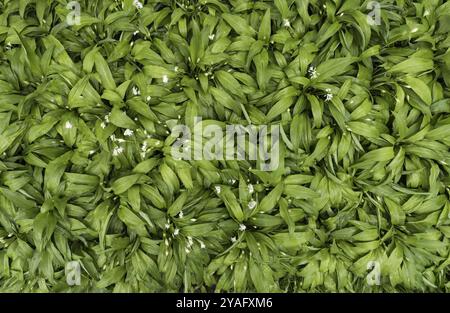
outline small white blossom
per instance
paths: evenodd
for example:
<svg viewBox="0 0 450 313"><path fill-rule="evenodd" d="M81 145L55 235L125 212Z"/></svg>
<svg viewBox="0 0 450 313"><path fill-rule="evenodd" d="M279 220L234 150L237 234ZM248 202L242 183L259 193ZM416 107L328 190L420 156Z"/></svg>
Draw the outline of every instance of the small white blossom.
<svg viewBox="0 0 450 313"><path fill-rule="evenodd" d="M147 150L147 142L144 142L142 145L141 150L142 152L146 152Z"/></svg>
<svg viewBox="0 0 450 313"><path fill-rule="evenodd" d="M177 236L179 234L179 230L180 229L176 228L173 233L174 236Z"/></svg>
<svg viewBox="0 0 450 313"><path fill-rule="evenodd" d="M231 237L231 242L234 242L232 243L236 242L236 237Z"/></svg>
<svg viewBox="0 0 450 313"><path fill-rule="evenodd" d="M257 204L257 203L256 201L252 199L248 204L248 208L251 209L255 208Z"/></svg>
<svg viewBox="0 0 450 313"><path fill-rule="evenodd" d="M89 153L89 155L91 155L95 153L95 150L90 150Z"/></svg>
<svg viewBox="0 0 450 313"><path fill-rule="evenodd" d="M310 66L308 69L308 73L310 77L310 78L314 79L317 78L318 74L316 71L316 68L314 66Z"/></svg>
<svg viewBox="0 0 450 313"><path fill-rule="evenodd" d="M134 0L133 5L134 3L134 5L137 9L141 9L143 8L143 4L139 1L138 0Z"/></svg>
<svg viewBox="0 0 450 313"><path fill-rule="evenodd" d="M412 33L414 33L418 31L418 28L416 27L412 29L411 32Z"/></svg>
<svg viewBox="0 0 450 313"><path fill-rule="evenodd" d="M217 194L220 194L221 190L221 187L219 186L215 186L215 190Z"/></svg>
<svg viewBox="0 0 450 313"><path fill-rule="evenodd" d="M183 218L184 215L182 210L181 212L180 210L179 214L179 218Z"/></svg>
<svg viewBox="0 0 450 313"><path fill-rule="evenodd" d="M175 72L178 72L179 67L177 66L175 66L174 69Z"/></svg>
<svg viewBox="0 0 450 313"><path fill-rule="evenodd" d="M132 132L134 131L130 129L126 129L124 133L125 136L132 136L134 132Z"/></svg>
<svg viewBox="0 0 450 313"><path fill-rule="evenodd" d="M151 100L151 96L147 96L146 99L146 101L150 101Z"/></svg>
<svg viewBox="0 0 450 313"><path fill-rule="evenodd" d="M283 21L283 25L286 27L290 27L290 21L288 19L284 19Z"/></svg>
<svg viewBox="0 0 450 313"><path fill-rule="evenodd" d="M113 156L116 156L122 153L123 152L123 148L121 147L115 147L113 150Z"/></svg>
<svg viewBox="0 0 450 313"><path fill-rule="evenodd" d="M64 128L69 129L71 129L73 126L70 121L66 121L65 126L64 124Z"/></svg>
<svg viewBox="0 0 450 313"><path fill-rule="evenodd" d="M245 231L246 230L246 226L244 224L240 224L239 226L239 230L241 231Z"/></svg>
<svg viewBox="0 0 450 313"><path fill-rule="evenodd" d="M215 34L211 34L208 36L209 40L213 40L215 36Z"/></svg>
<svg viewBox="0 0 450 313"><path fill-rule="evenodd" d="M202 249L206 248L206 247L203 241L198 241L200 242L200 246Z"/></svg>
<svg viewBox="0 0 450 313"><path fill-rule="evenodd" d="M111 114L112 113L107 113L109 114L105 115L104 119L108 124L109 122L109 118Z"/></svg>
<svg viewBox="0 0 450 313"><path fill-rule="evenodd" d="M170 228L170 224L168 221L165 225L165 228L168 229Z"/></svg>
<svg viewBox="0 0 450 313"><path fill-rule="evenodd" d="M167 75L163 75L162 79L163 83L168 83L169 80Z"/></svg>
<svg viewBox="0 0 450 313"><path fill-rule="evenodd" d="M251 195L254 191L254 186L251 184L248 185L248 190Z"/></svg>
<svg viewBox="0 0 450 313"><path fill-rule="evenodd" d="M190 221L195 222L198 220L194 218L191 218Z"/></svg>
<svg viewBox="0 0 450 313"><path fill-rule="evenodd" d="M138 87L134 86L132 89L133 95L138 96L136 95L140 95L140 91Z"/></svg>

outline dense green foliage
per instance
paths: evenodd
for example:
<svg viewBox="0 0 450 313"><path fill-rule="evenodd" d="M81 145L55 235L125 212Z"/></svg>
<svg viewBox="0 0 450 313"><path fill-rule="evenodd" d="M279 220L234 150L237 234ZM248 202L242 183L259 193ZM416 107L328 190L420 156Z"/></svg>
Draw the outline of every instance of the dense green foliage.
<svg viewBox="0 0 450 313"><path fill-rule="evenodd" d="M365 291L450 291L450 36L450 2L443 0L379 1L380 6L361 0L277 0L273 1L169 0L158 1L80 0L80 23L68 26L68 16L77 19L66 0L0 0L0 292L77 291L153 292L158 291L358 292ZM212 124L281 125L280 166L274 171L260 171L255 160L177 160L171 156L171 146L176 140L170 128L181 123L193 128L195 115ZM81 262L81 286L68 286L64 268L69 261ZM380 285L369 285L366 278L376 261L381 267Z"/></svg>

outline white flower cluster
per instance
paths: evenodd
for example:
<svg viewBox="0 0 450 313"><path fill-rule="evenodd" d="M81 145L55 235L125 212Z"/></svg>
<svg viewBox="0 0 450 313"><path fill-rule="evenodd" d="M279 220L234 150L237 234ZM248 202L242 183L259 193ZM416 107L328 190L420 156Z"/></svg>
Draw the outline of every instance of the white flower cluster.
<svg viewBox="0 0 450 313"><path fill-rule="evenodd" d="M113 156L117 156L123 152L123 147L117 146L118 147L114 147L112 154Z"/></svg>
<svg viewBox="0 0 450 313"><path fill-rule="evenodd" d="M325 101L331 101L333 98L333 94L331 93L331 89L327 88L326 90L327 94L325 96Z"/></svg>
<svg viewBox="0 0 450 313"><path fill-rule="evenodd" d="M139 1L138 0L134 0L133 4L136 8L140 10L141 9L143 8L143 4Z"/></svg>
<svg viewBox="0 0 450 313"><path fill-rule="evenodd" d="M257 203L254 199L250 199L252 200L248 203L248 208L250 209L254 209L256 207Z"/></svg>
<svg viewBox="0 0 450 313"><path fill-rule="evenodd" d="M126 129L124 133L124 136L128 136L128 137L133 135L134 131L130 129Z"/></svg>
<svg viewBox="0 0 450 313"><path fill-rule="evenodd" d="M111 115L111 113L108 113L108 114L104 116L104 123L103 121L100 125L102 129L105 129L108 123L109 123L109 119Z"/></svg>
<svg viewBox="0 0 450 313"><path fill-rule="evenodd" d="M314 66L310 66L308 69L308 74L310 78L314 79L318 77L319 73L316 72L316 68Z"/></svg>
<svg viewBox="0 0 450 313"><path fill-rule="evenodd" d="M140 95L140 89L136 86L135 85L132 89L132 91L133 95L137 96Z"/></svg>

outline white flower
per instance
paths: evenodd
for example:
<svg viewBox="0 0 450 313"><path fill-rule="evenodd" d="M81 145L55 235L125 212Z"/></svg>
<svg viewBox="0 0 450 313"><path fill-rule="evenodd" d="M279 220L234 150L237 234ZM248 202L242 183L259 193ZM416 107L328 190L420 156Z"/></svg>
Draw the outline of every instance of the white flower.
<svg viewBox="0 0 450 313"><path fill-rule="evenodd" d="M232 179L230 180L231 184L233 184L237 181L234 179Z"/></svg>
<svg viewBox="0 0 450 313"><path fill-rule="evenodd" d="M65 126L64 124L64 128L69 129L71 129L73 126L70 121L66 121Z"/></svg>
<svg viewBox="0 0 450 313"><path fill-rule="evenodd" d="M325 101L331 101L333 97L333 94L329 93L327 93L325 97Z"/></svg>
<svg viewBox="0 0 450 313"><path fill-rule="evenodd" d="M252 199L248 204L248 208L251 209L255 208L257 204L257 203L256 201Z"/></svg>
<svg viewBox="0 0 450 313"><path fill-rule="evenodd" d="M191 236L188 236L187 239L188 239L188 243L187 243L190 248L193 244L193 240Z"/></svg>
<svg viewBox="0 0 450 313"><path fill-rule="evenodd" d="M89 155L91 155L95 153L95 150L90 150L89 153Z"/></svg>
<svg viewBox="0 0 450 313"><path fill-rule="evenodd" d="M179 67L177 66L175 66L174 69L175 72L178 72Z"/></svg>
<svg viewBox="0 0 450 313"><path fill-rule="evenodd" d="M141 150L142 152L146 152L147 150L147 142L144 142L142 145Z"/></svg>
<svg viewBox="0 0 450 313"><path fill-rule="evenodd" d="M308 69L308 73L311 79L312 78L314 79L317 78L318 74L316 71L316 68L314 66L310 66Z"/></svg>
<svg viewBox="0 0 450 313"><path fill-rule="evenodd" d="M200 242L200 246L202 249L206 248L206 247L203 241L198 241Z"/></svg>
<svg viewBox="0 0 450 313"><path fill-rule="evenodd" d="M133 5L134 3L134 5L137 9L141 9L143 8L143 4L139 1L138 0L134 0Z"/></svg>
<svg viewBox="0 0 450 313"><path fill-rule="evenodd" d="M133 95L138 96L136 95L140 95L140 91L138 87L134 86L132 89Z"/></svg>
<svg viewBox="0 0 450 313"><path fill-rule="evenodd" d="M166 238L165 240L165 245L168 246L169 246L169 242Z"/></svg>
<svg viewBox="0 0 450 313"><path fill-rule="evenodd" d="M254 191L254 186L251 184L248 185L248 190L251 195Z"/></svg>
<svg viewBox="0 0 450 313"><path fill-rule="evenodd" d="M245 231L246 230L246 226L244 224L240 224L239 226L239 230L241 231Z"/></svg>
<svg viewBox="0 0 450 313"><path fill-rule="evenodd" d="M231 237L231 242L234 242L232 243L236 242L236 237Z"/></svg>
<svg viewBox="0 0 450 313"><path fill-rule="evenodd" d="M139 30L138 30L134 32L133 35L137 35L139 32Z"/></svg>
<svg viewBox="0 0 450 313"><path fill-rule="evenodd" d="M163 75L162 79L163 83L168 83L169 80L167 75Z"/></svg>
<svg viewBox="0 0 450 313"><path fill-rule="evenodd" d="M176 228L173 233L174 236L177 236L179 234L179 230L180 229Z"/></svg>
<svg viewBox="0 0 450 313"><path fill-rule="evenodd" d="M412 33L414 33L418 31L418 28L416 27L412 29L411 32Z"/></svg>
<svg viewBox="0 0 450 313"><path fill-rule="evenodd" d="M283 21L283 25L286 27L290 27L290 21L288 19L284 19Z"/></svg>
<svg viewBox="0 0 450 313"><path fill-rule="evenodd" d="M215 186L215 190L217 194L220 194L221 190L221 187L219 186Z"/></svg>
<svg viewBox="0 0 450 313"><path fill-rule="evenodd" d="M183 218L184 215L182 211L180 211L179 214L179 218Z"/></svg>
<svg viewBox="0 0 450 313"><path fill-rule="evenodd" d="M191 218L190 221L195 222L198 220L194 218Z"/></svg>
<svg viewBox="0 0 450 313"><path fill-rule="evenodd" d="M100 125L100 126L102 129L106 128L106 125L103 121Z"/></svg>
<svg viewBox="0 0 450 313"><path fill-rule="evenodd" d="M151 96L147 96L146 99L146 101L150 101L151 100Z"/></svg>
<svg viewBox="0 0 450 313"><path fill-rule="evenodd" d="M215 36L215 34L211 34L208 36L209 40L213 40Z"/></svg>
<svg viewBox="0 0 450 313"><path fill-rule="evenodd" d="M185 252L188 254L191 252L187 246L185 249Z"/></svg>
<svg viewBox="0 0 450 313"><path fill-rule="evenodd" d="M112 113L108 113L107 116L106 114L104 118L107 123L109 123L109 118L111 114Z"/></svg>
<svg viewBox="0 0 450 313"><path fill-rule="evenodd" d="M165 228L168 229L170 228L170 224L168 221L165 225Z"/></svg>
<svg viewBox="0 0 450 313"><path fill-rule="evenodd" d="M112 140L113 142L116 141L116 138L114 134L110 135L111 142Z"/></svg>
<svg viewBox="0 0 450 313"><path fill-rule="evenodd" d="M134 132L132 132L134 131L130 129L126 129L124 133L125 136L132 136Z"/></svg>
<svg viewBox="0 0 450 313"><path fill-rule="evenodd" d="M113 150L113 156L116 156L122 153L123 152L123 148L121 147L115 147Z"/></svg>

